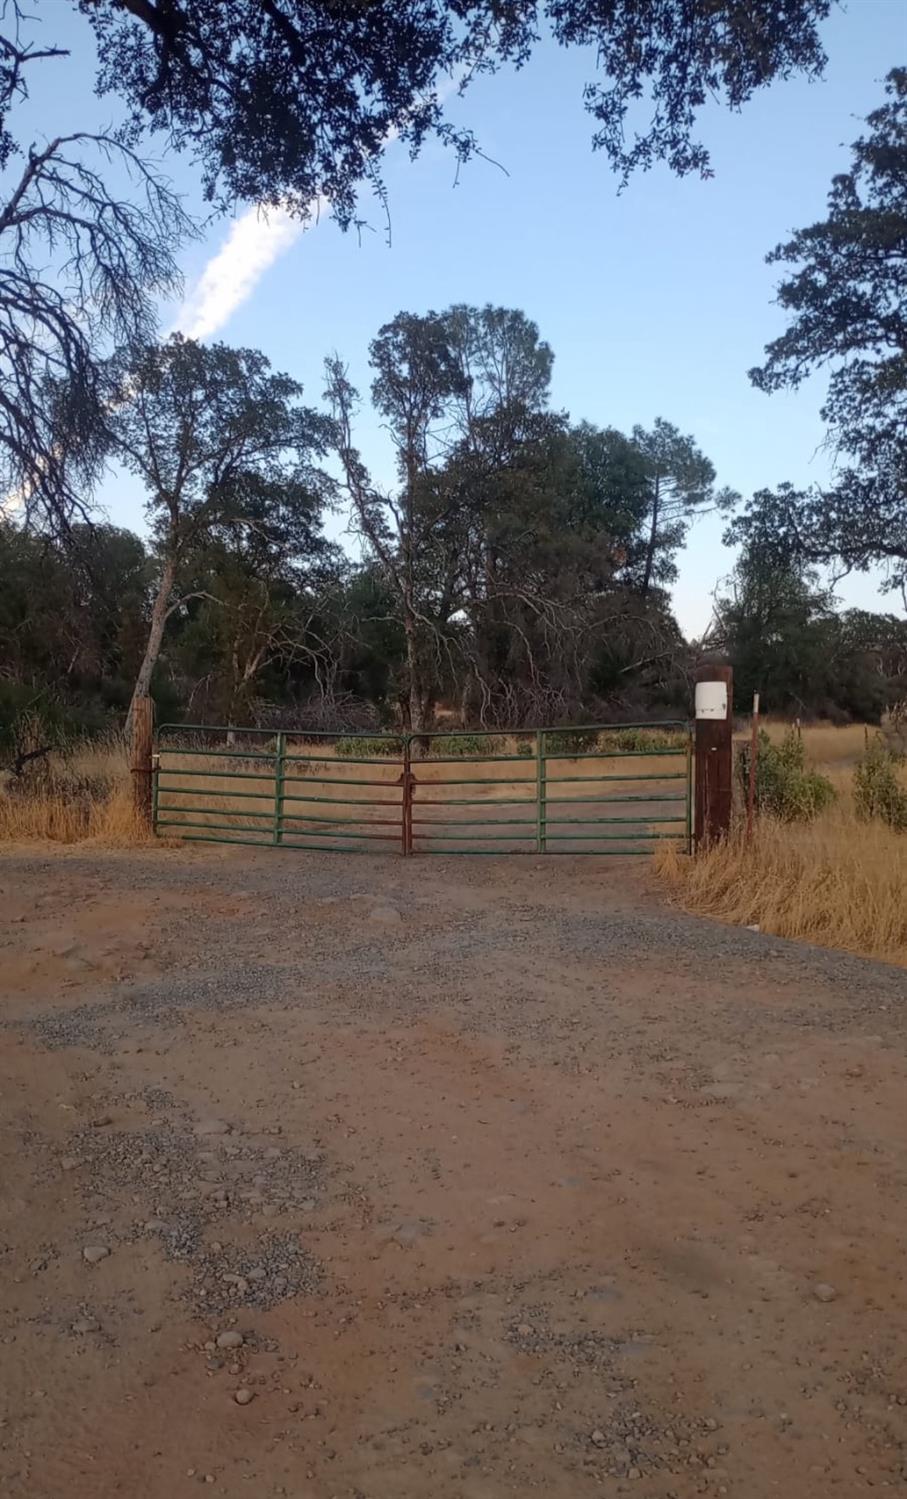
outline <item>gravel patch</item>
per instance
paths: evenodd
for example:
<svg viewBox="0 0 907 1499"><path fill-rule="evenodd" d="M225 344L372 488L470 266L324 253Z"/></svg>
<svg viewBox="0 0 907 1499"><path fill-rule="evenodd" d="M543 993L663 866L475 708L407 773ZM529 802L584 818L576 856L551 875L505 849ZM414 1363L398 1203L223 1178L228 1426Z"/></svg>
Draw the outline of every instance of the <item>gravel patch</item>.
<svg viewBox="0 0 907 1499"><path fill-rule="evenodd" d="M104 1246L153 1238L169 1260L187 1265L192 1273L188 1295L203 1312L239 1306L265 1307L315 1288L319 1279L316 1264L301 1247L297 1231L260 1230L252 1246L233 1242L239 1228L253 1226L260 1217L306 1215L324 1194L326 1172L320 1154L259 1144L237 1135L199 1136L187 1125L168 1126L130 1131L86 1127L72 1135L66 1146L84 1169L77 1178L84 1201L92 1203L91 1223L104 1225ZM110 1218L96 1211L99 1204L112 1210ZM107 1255L83 1253L93 1263ZM124 1221L122 1208L129 1203L129 1221Z"/></svg>

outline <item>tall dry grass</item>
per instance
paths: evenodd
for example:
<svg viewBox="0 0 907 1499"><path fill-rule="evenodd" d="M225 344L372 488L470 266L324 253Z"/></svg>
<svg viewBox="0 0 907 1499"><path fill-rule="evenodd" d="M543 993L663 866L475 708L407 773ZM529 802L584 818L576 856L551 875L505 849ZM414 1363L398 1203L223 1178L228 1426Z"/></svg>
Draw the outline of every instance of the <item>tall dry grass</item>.
<svg viewBox="0 0 907 1499"><path fill-rule="evenodd" d="M671 847L659 848L654 859L657 871L683 908L739 925L758 925L763 931L907 965L907 838L877 821L863 823L855 816L851 770L865 748L866 730L860 724L839 728L822 725L803 729L808 758L835 786L838 801L812 824L782 823L770 818L759 818L751 845L747 843L743 826L738 825L728 840L688 860ZM775 724L770 731L779 735L785 727Z"/></svg>
<svg viewBox="0 0 907 1499"><path fill-rule="evenodd" d="M852 767L863 755L866 745L866 737L878 731L859 723L840 726L825 723L806 725L801 731L808 758L815 767L826 773L829 769ZM792 727L789 721L770 717L760 719L760 725L774 742L780 742ZM747 733L734 736L738 741L749 737Z"/></svg>
<svg viewBox="0 0 907 1499"><path fill-rule="evenodd" d="M70 746L24 768L21 779L8 776L0 791L0 842L47 841L66 844L88 842L110 847L127 847L148 841L149 835L133 811L129 771L125 747L119 739L111 738L105 741Z"/></svg>

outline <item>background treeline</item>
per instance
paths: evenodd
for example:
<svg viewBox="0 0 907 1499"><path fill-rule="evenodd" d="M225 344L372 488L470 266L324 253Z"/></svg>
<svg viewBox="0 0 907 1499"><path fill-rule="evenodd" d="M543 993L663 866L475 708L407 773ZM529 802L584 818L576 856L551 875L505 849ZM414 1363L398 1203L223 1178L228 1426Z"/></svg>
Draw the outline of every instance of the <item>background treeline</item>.
<svg viewBox="0 0 907 1499"><path fill-rule="evenodd" d="M250 0L199 3L190 59L178 6L129 17L111 0L92 6L104 92L125 87L134 111L127 133L73 136L39 151L12 130L34 69L64 55L28 40L29 15L13 4L0 67L0 173L9 189L0 223L0 737L14 743L24 714L53 732L123 724L133 698L152 692L161 718L425 729L438 718L495 727L688 712L691 669L709 651L734 664L739 708L759 689L766 711L874 720L907 694L904 616L837 610L826 578L879 566L894 599L907 588L907 70L894 67L843 172L832 179L825 218L799 230L767 258L786 268L777 292L787 325L749 377L764 392L795 388L816 371L830 371L822 414L835 467L827 485L761 491L746 500L718 487L709 457L666 419L628 433L572 420L549 405L553 353L523 312L491 307L399 314L370 343L371 405L397 456L390 483L369 472L356 445L360 400L338 355L326 361L324 398L315 406L258 351L155 336L155 302L180 290L175 251L194 228L166 183L138 152L152 114L176 151L193 139L206 165L206 190L220 209L235 197L286 205L303 217L321 192L350 223L359 181L373 177L375 145L405 121L413 147L433 129L466 156L471 139L450 137L437 101L428 116L408 113L427 80L394 75L427 19L418 6L391 54L369 32L351 38L394 107L373 117L363 99L362 132L336 153L349 110L285 53L289 12L270 6L273 31ZM622 171L665 157L678 172L708 165L688 134L700 88L690 52L689 4L678 0L647 20L648 58L640 73L638 27L610 14L599 23L613 77L603 142ZM814 26L821 0L800 0L780 17L768 2L754 8L698 20L693 61L712 78L711 46L758 58L757 78L727 61L732 104L787 65L822 68ZM726 540L740 549L704 641L686 643L669 607L677 556L697 515L716 509L727 515ZM271 97L275 137L261 150L260 115L234 94L232 61L216 89L223 135L213 132L208 99L181 91L205 55L217 77L224 12L238 57L268 56L256 86ZM484 28L460 35L461 9L442 5L425 60L429 81L467 48L508 56L532 40L530 22L490 44ZM94 497L109 467L136 476L146 493L148 529L143 539L102 523ZM621 105L655 82L677 95L668 116L624 156ZM347 549L325 538L331 513L352 533ZM154 62L144 27L156 17L163 50ZM570 40L572 3L556 8Z"/></svg>
<svg viewBox="0 0 907 1499"><path fill-rule="evenodd" d="M14 743L19 716L37 713L50 736L122 724L134 691L152 690L160 719L356 728L403 725L419 731L437 721L504 727L625 716L671 716L688 712L693 669L705 651L721 652L734 664L739 705L745 708L758 687L768 710L874 720L907 692L907 622L892 614L840 611L784 529L784 495L758 494L730 526L729 539L742 542L735 571L719 592L710 636L697 644L686 643L669 606L678 553L697 514L736 508L739 496L717 488L714 467L693 441L665 420L627 433L580 423L549 409L552 352L523 312L458 306L436 315L399 314L371 343L372 405L395 445L396 482L383 487L368 473L354 442L359 399L338 357L327 361L325 403L317 410L303 405L301 388L256 352L174 338L109 364L108 453L146 485L150 528L146 537L86 519L58 534L0 522L0 711L5 739ZM356 557L324 536L323 521L340 511L354 534Z"/></svg>

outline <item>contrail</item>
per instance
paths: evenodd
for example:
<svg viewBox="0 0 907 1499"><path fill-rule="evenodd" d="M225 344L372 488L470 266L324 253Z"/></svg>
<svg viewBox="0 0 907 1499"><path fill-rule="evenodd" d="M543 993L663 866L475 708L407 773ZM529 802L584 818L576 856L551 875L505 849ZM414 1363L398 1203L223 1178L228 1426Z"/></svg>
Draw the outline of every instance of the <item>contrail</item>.
<svg viewBox="0 0 907 1499"><path fill-rule="evenodd" d="M322 195L312 201L304 218L300 220L281 207L267 209L253 204L235 220L226 241L207 264L173 320L170 331L178 331L189 337L201 340L213 336L227 323L234 313L253 293L266 272L309 228L315 226L330 209L330 199ZM453 77L442 83L436 91L437 101L442 102L457 90L466 70L460 67ZM392 126L387 132L381 146L382 150L398 138L400 126Z"/></svg>
<svg viewBox="0 0 907 1499"><path fill-rule="evenodd" d="M167 329L198 340L210 338L227 323L234 313L253 293L266 272L308 229L317 225L330 210L330 201L324 194L313 199L304 218L294 217L283 207L266 208L259 204L251 205L233 223L226 241L207 263ZM0 516L17 511L33 490L32 484L0 497ZM462 69L438 88L437 97L441 102L456 91L464 74ZM382 143L382 150L399 136L400 126L391 126Z"/></svg>
<svg viewBox="0 0 907 1499"><path fill-rule="evenodd" d="M210 337L225 325L237 309L251 296L261 279L274 263L330 206L324 197L313 202L309 215L303 220L293 217L283 208L264 209L258 205L251 206L233 223L227 240L206 265L198 280L183 302L172 324L172 331L179 331L188 337L201 340Z"/></svg>

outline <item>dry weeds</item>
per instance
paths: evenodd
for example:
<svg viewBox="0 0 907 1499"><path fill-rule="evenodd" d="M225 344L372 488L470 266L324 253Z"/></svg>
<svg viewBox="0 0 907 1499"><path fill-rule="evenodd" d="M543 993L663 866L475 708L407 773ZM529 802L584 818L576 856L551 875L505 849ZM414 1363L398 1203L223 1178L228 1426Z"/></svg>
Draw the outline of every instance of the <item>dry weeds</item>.
<svg viewBox="0 0 907 1499"><path fill-rule="evenodd" d="M737 924L756 925L766 932L875 957L907 966L907 839L878 822L859 822L853 806L852 770L864 749L867 731L861 724L838 728L822 725L803 729L808 759L835 784L838 802L812 824L780 823L765 817L758 822L752 845L747 844L741 825L727 841L689 860L668 846L656 852L656 868L685 910ZM768 730L777 738L787 726L772 722Z"/></svg>
<svg viewBox="0 0 907 1499"><path fill-rule="evenodd" d="M100 743L78 745L50 756L46 761L25 768L21 782L11 777L0 790L0 842L50 841L67 844L86 842L111 847L128 847L148 841L149 835L133 812L127 757L121 741L113 738Z"/></svg>

